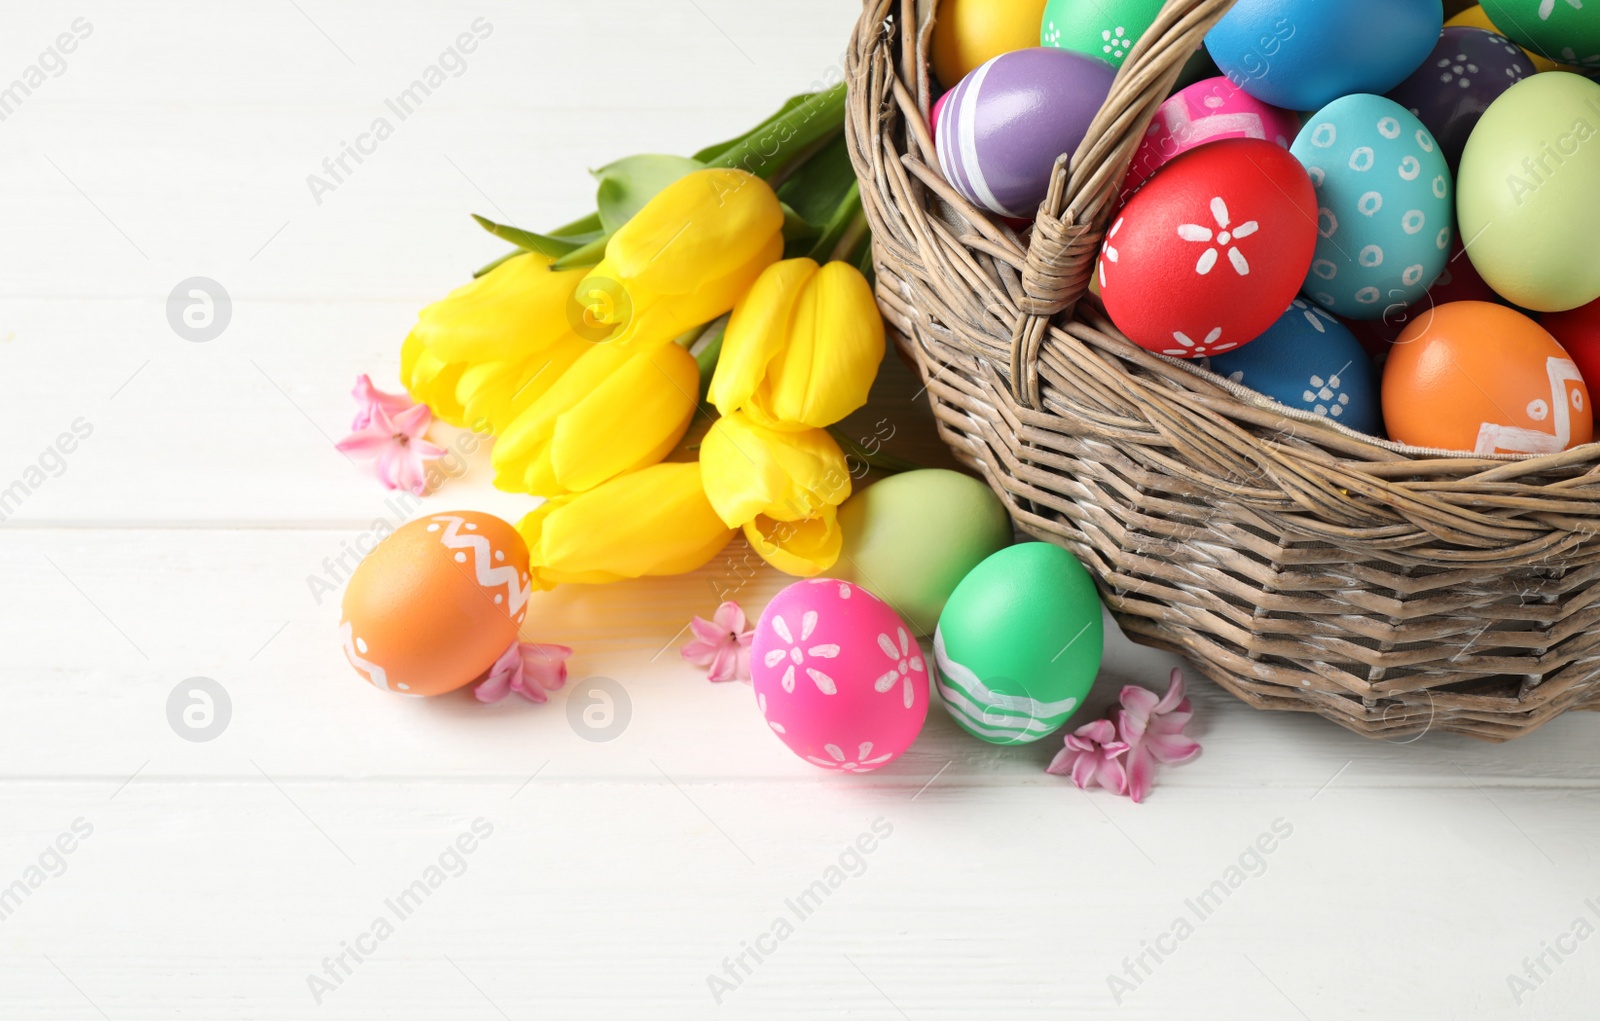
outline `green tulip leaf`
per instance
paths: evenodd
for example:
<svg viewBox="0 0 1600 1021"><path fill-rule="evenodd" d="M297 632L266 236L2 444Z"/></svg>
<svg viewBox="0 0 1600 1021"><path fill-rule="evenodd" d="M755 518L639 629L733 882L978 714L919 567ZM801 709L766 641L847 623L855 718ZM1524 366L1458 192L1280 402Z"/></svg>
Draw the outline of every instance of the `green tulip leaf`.
<svg viewBox="0 0 1600 1021"><path fill-rule="evenodd" d="M785 116L811 99L813 94L803 93L791 97L772 115L753 128L732 139L709 146L694 154L694 159L709 164L758 133L768 128Z"/></svg>
<svg viewBox="0 0 1600 1021"><path fill-rule="evenodd" d="M589 239L583 236L557 237L530 232L517 227L499 224L476 214L472 214L475 221L491 234L515 245L522 250L537 252L553 259L579 248Z"/></svg>
<svg viewBox="0 0 1600 1021"><path fill-rule="evenodd" d="M599 183L597 195L598 213L604 232L613 233L634 216L651 199L669 185L690 173L703 168L704 164L698 160L678 156L646 154L626 157L593 172Z"/></svg>
<svg viewBox="0 0 1600 1021"><path fill-rule="evenodd" d="M778 197L807 221L820 227L829 223L857 185L857 179L850 158L845 136L840 133L791 174L777 189Z"/></svg>
<svg viewBox="0 0 1600 1021"><path fill-rule="evenodd" d="M593 212L573 222L546 232L549 236L558 238L584 240L599 236L604 229L598 212Z"/></svg>
<svg viewBox="0 0 1600 1021"><path fill-rule="evenodd" d="M827 89L797 97L789 102L775 115L738 139L711 148L720 152L705 162L711 166L742 169L764 179L782 178L796 162L805 160L817 146L842 130L847 89L841 81Z"/></svg>

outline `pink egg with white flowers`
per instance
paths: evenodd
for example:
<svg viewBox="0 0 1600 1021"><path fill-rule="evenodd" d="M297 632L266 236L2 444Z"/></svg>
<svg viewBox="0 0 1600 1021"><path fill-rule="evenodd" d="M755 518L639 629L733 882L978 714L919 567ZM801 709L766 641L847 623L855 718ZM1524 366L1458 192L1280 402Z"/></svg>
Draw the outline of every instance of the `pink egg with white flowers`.
<svg viewBox="0 0 1600 1021"><path fill-rule="evenodd" d="M1162 102L1130 164L1119 199L1123 202L1172 158L1204 144L1224 139L1251 138L1268 141L1288 150L1301 128L1298 115L1255 99L1222 76L1196 82Z"/></svg>
<svg viewBox="0 0 1600 1021"><path fill-rule="evenodd" d="M889 763L910 747L922 728L929 704L929 678L926 661L910 629L894 610L860 586L832 579L812 579L789 585L771 600L757 625L751 648L751 670L758 706L769 727L796 754L821 768L864 773Z"/></svg>

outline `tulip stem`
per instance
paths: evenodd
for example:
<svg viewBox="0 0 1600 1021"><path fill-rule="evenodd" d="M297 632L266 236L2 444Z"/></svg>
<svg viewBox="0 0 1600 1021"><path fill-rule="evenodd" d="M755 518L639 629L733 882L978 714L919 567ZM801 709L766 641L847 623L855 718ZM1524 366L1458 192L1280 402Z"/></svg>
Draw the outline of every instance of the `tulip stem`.
<svg viewBox="0 0 1600 1021"><path fill-rule="evenodd" d="M818 262L841 260L855 262L850 253L855 250L867 228L858 182L853 183L838 206L832 214L811 251L811 257Z"/></svg>
<svg viewBox="0 0 1600 1021"><path fill-rule="evenodd" d="M706 326L704 331L690 349L697 362L700 376L699 401L704 402L721 353L726 330L730 317L727 313Z"/></svg>

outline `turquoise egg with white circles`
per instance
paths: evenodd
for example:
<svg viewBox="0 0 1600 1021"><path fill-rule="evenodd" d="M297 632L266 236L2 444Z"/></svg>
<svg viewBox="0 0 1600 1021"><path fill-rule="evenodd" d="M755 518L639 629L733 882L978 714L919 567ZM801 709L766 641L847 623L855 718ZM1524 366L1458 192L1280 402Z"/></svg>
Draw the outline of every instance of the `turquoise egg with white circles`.
<svg viewBox="0 0 1600 1021"><path fill-rule="evenodd" d="M1370 94L1353 94L1336 100L1310 116L1290 149L1311 177L1317 193L1319 238L1303 292L1322 307L1348 318L1370 321L1392 316L1421 298L1446 266L1455 232L1453 181L1440 145L1416 116L1390 99Z"/></svg>

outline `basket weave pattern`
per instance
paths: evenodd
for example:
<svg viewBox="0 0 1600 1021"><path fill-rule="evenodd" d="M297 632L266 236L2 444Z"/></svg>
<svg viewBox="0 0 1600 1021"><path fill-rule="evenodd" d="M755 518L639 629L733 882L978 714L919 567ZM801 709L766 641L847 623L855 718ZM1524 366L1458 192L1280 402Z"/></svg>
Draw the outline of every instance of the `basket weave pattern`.
<svg viewBox="0 0 1600 1021"><path fill-rule="evenodd" d="M1123 630L1136 641L1179 652L1208 677L1256 708L1312 711L1368 736L1399 737L1432 729L1504 741L1570 709L1600 709L1600 544L1600 444L1529 458L1467 456L1410 448L1369 438L1272 402L1195 367L1146 352L1119 334L1087 287L1121 179L1143 133L1188 58L1233 0L1173 0L1129 55L1081 149L1059 161L1029 241L961 198L942 178L925 118L931 99L927 63L936 0L867 0L847 57L851 92L846 127L874 240L878 300L895 340L925 379L941 435L961 460L985 476L1025 532L1068 548L1089 568Z"/></svg>

